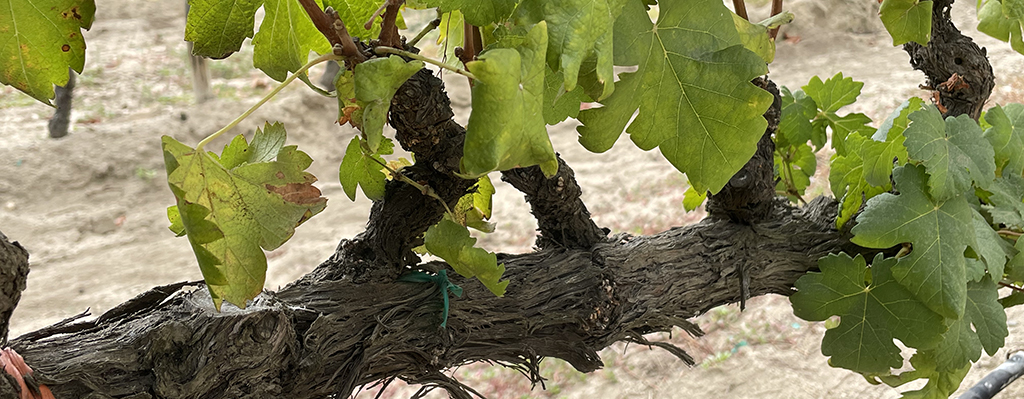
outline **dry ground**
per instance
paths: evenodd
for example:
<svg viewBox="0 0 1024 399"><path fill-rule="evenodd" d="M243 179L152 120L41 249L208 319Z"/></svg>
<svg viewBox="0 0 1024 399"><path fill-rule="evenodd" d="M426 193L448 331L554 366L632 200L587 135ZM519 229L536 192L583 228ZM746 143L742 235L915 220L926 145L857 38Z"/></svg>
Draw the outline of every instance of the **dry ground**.
<svg viewBox="0 0 1024 399"><path fill-rule="evenodd" d="M251 50L212 65L215 101L194 105L182 34L184 9L154 0L98 0L97 20L88 37L87 66L78 86L71 136L61 140L47 139L46 122L52 110L9 88L0 88L0 230L30 250L32 266L28 287L11 323L14 337L89 309L96 315L154 285L201 278L186 240L175 238L166 228L165 208L173 203L164 176L158 137L166 134L191 144L228 122L269 90L272 81L251 69ZM709 335L697 340L678 334L671 338L701 361L699 366L690 369L664 352L636 346L610 348L603 352L606 369L584 376L558 360L544 362L548 390L532 389L517 373L476 364L458 369L459 376L491 398L548 397L584 398L828 398L899 397L893 389L869 385L853 373L828 367L818 348L825 327L793 317L786 297L756 297L742 314L736 306L721 306L696 320ZM799 20L786 30L791 40L780 42L770 78L795 90L815 74L826 78L840 71L866 83L859 102L848 108L880 120L905 97L926 95L917 87L923 76L909 67L905 53L892 46L871 13L871 1L833 0L823 2L794 0L791 4ZM309 271L332 253L339 239L357 234L364 224L370 202L346 200L336 176L344 147L354 130L333 124L334 104L302 87L292 87L237 128L235 133L248 133L267 120L284 122L292 141L316 160L312 168L330 202L326 211L302 226L291 241L271 254L267 288L274 289ZM569 122L551 128L553 145L576 171L595 221L615 231L648 234L701 219L701 212L685 213L680 203L687 183L658 153L638 151L625 137L607 154L590 154L576 143L575 125ZM519 252L530 250L536 226L518 192L499 183L494 215L499 231L482 237L481 244L492 251ZM992 103L1024 102L1024 56L1010 52L1009 46L976 33L970 34L988 48L999 81ZM445 77L460 121L468 119L468 91L464 79ZM1021 310L1011 310L1008 350L1024 348ZM967 387L1005 359L1005 349L992 358L985 356L967 378ZM959 27L970 27L974 19L972 2L961 2L955 11ZM384 397L407 397L413 388L392 387ZM1003 393L1002 397L1024 397L1024 383ZM812 194L828 193L820 172ZM752 16L767 16L764 9L753 9Z"/></svg>

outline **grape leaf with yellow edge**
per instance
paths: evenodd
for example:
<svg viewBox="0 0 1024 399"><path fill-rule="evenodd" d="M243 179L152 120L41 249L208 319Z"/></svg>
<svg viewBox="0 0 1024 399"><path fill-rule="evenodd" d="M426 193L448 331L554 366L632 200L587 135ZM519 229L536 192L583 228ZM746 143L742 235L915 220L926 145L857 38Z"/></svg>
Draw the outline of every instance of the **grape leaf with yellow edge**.
<svg viewBox="0 0 1024 399"><path fill-rule="evenodd" d="M337 121L339 125L343 125L347 123L358 129L361 125L362 121L362 108L358 103L355 93L355 78L352 70L344 69L336 76L334 83L339 109Z"/></svg>
<svg viewBox="0 0 1024 399"><path fill-rule="evenodd" d="M745 47L757 54L767 63L773 62L775 55L775 40L769 34L769 30L778 26L792 22L793 18L793 14L787 11L776 15L758 23L754 23L734 13L732 16L741 40Z"/></svg>
<svg viewBox="0 0 1024 399"><path fill-rule="evenodd" d="M913 41L925 47L930 39L932 11L932 1L910 0L883 0L879 12L881 20L892 38L894 47Z"/></svg>
<svg viewBox="0 0 1024 399"><path fill-rule="evenodd" d="M964 251L968 245L975 245L975 239L971 208L964 196L943 200L934 199L926 194L927 175L922 167L907 165L895 169L893 175L898 195L884 193L869 200L864 210L858 217L851 241L856 244L870 248L888 248L903 243L912 243L913 248L910 254L901 258L892 269L892 275L920 301L936 312L946 317L956 319L963 315L966 298L966 277Z"/></svg>
<svg viewBox="0 0 1024 399"><path fill-rule="evenodd" d="M689 186L684 193L683 204L685 209L688 213L698 208L706 199L706 191L702 193L697 192L692 186Z"/></svg>
<svg viewBox="0 0 1024 399"><path fill-rule="evenodd" d="M296 0L264 0L265 16L258 31L253 38L252 43L254 47L253 65L277 81L283 81L289 72L295 72L308 62L310 50L322 55L330 50L330 45L326 38L317 30L301 5ZM321 1L316 0L318 7Z"/></svg>
<svg viewBox="0 0 1024 399"><path fill-rule="evenodd" d="M368 148L363 148L366 143L357 136L352 139L347 147L339 169L339 178L344 191L351 201L355 201L356 187L361 187L365 196L372 200L379 200L384 196L386 176L382 170L383 160L380 155L390 155L393 151L393 145L390 139L383 139L376 152L369 152Z"/></svg>
<svg viewBox="0 0 1024 399"><path fill-rule="evenodd" d="M462 164L462 172L471 177L477 177L492 171L539 165L545 175L552 176L557 170L558 164L546 130L543 114L545 83L545 52L547 45L546 23L542 22L529 29L522 43L514 48L496 48L483 52L478 59L467 64L467 68L477 79L472 88L472 110L467 127Z"/></svg>
<svg viewBox="0 0 1024 399"><path fill-rule="evenodd" d="M494 231L494 224L486 221L491 218L492 206L492 198L495 192L495 189L488 176L484 175L479 178L477 183L472 186L469 193L461 197L456 205L452 210L456 219L454 221L461 225L489 233Z"/></svg>
<svg viewBox="0 0 1024 399"><path fill-rule="evenodd" d="M496 296L503 296L509 282L508 280L500 281L501 277L505 270L504 264L497 264L496 255L480 248L475 248L476 239L471 237L467 228L449 219L443 219L435 225L428 228L424 235L424 245L429 252L443 259L457 272L464 277L469 278L475 277Z"/></svg>
<svg viewBox="0 0 1024 399"><path fill-rule="evenodd" d="M804 274L795 284L797 291L791 298L794 314L807 321L823 321L833 316L840 316L839 325L826 331L822 344L822 354L830 357L830 365L864 373L888 373L891 368L900 368L904 362L899 349L893 342L894 338L911 347L918 348L929 347L937 343L944 328L941 316L933 312L896 281L891 270L896 262L892 259L883 259L883 254L876 255L869 270L861 254L853 258L844 253L821 258L818 262L821 272Z"/></svg>
<svg viewBox="0 0 1024 399"><path fill-rule="evenodd" d="M168 175L168 183L175 196L180 223L192 246L216 307L219 309L223 299L242 308L262 290L268 261L263 251L276 249L291 237L296 226L324 209L326 201L312 184L317 178L305 171L313 161L294 146L283 146L286 133L280 124L267 124L262 130L258 129L250 145L242 138L236 138L225 149L221 157L186 146L168 136L162 138L164 157ZM276 154L274 158L268 160L266 154ZM179 225L172 220L172 229ZM169 217L175 212L168 210Z"/></svg>
<svg viewBox="0 0 1024 399"><path fill-rule="evenodd" d="M945 200L962 194L972 187L972 181L982 188L988 187L995 177L994 151L991 144L985 139L979 125L967 115L943 118L936 106L930 105L909 115L911 122L904 132L906 139L905 144L909 157L914 160L920 160L928 173L929 194L939 200Z"/></svg>
<svg viewBox="0 0 1024 399"><path fill-rule="evenodd" d="M54 96L54 85L65 86L69 79L69 68L81 73L84 67L86 45L82 35L82 29L88 30L92 24L96 8L93 0L13 0L0 3L0 54L0 82L13 87L48 105Z"/></svg>
<svg viewBox="0 0 1024 399"><path fill-rule="evenodd" d="M359 124L368 148L371 153L376 152L383 138L383 128L387 121L387 117L392 98L400 87L413 75L424 67L424 62L417 60L406 62L401 57L393 56L372 59L357 65L354 72L355 76L354 90L357 103L362 109L362 120Z"/></svg>
<svg viewBox="0 0 1024 399"><path fill-rule="evenodd" d="M581 111L579 118L584 125L578 128L581 142L590 151L601 152L609 150L625 128L637 146L647 151L659 146L663 155L678 169L686 174L696 190L718 192L752 156L767 124L762 115L772 102L771 94L751 84L750 80L767 72L766 65L760 57L743 47L729 11L720 0L695 0L661 3L657 24L651 21L641 1L629 1L614 26L615 65L637 65L637 72L621 74L613 93L602 102L603 107ZM631 117L638 109L639 113L630 124Z"/></svg>

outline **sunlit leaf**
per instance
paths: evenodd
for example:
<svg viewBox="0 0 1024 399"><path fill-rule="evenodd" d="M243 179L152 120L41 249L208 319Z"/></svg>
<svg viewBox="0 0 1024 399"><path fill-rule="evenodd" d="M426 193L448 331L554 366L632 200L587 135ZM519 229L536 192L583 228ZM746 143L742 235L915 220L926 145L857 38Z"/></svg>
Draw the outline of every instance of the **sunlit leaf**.
<svg viewBox="0 0 1024 399"><path fill-rule="evenodd" d="M437 224L429 228L424 235L424 241L427 251L443 259L457 272L464 277L469 278L475 277L496 296L502 297L510 281L507 280L501 281L500 279L505 270L504 265L497 263L495 254L472 246L476 243L476 239L471 237L467 228L447 219L443 219Z"/></svg>
<svg viewBox="0 0 1024 399"><path fill-rule="evenodd" d="M305 171L313 161L294 146L283 146L286 132L280 124L268 125L258 131L249 145L244 138L233 140L223 152L231 159L229 168L216 156L204 151L199 152L167 136L162 139L169 184L177 200L177 214L192 246L215 304L219 310L222 299L242 308L263 289L267 263L263 250L274 250L291 237L296 226L324 209L326 201L312 184L317 179ZM172 231L178 225L173 218L174 212L169 210L168 215L172 217ZM266 153L276 153L275 157L267 160Z"/></svg>
<svg viewBox="0 0 1024 399"><path fill-rule="evenodd" d="M86 46L81 30L91 28L96 8L93 0L11 0L6 2L0 2L0 69L0 83L12 86L40 101L49 104L54 95L54 85L65 86L69 79L69 68L81 73L84 67Z"/></svg>
<svg viewBox="0 0 1024 399"><path fill-rule="evenodd" d="M579 128L581 143L591 151L602 152L610 149L625 128L637 146L647 151L659 146L663 155L678 169L686 174L696 190L718 191L751 158L767 124L762 115L772 101L772 95L750 83L751 79L766 72L764 60L743 47L733 24L731 13L720 0L695 0L684 2L668 2L660 5L657 23L652 23L641 2L628 2L615 24L614 37L615 63L619 65L637 65L637 72L621 74L613 93L602 102L603 107L581 111L579 118L584 125ZM630 124L631 116L638 111L636 118Z"/></svg>
<svg viewBox="0 0 1024 399"><path fill-rule="evenodd" d="M462 172L470 176L479 176L491 171L539 165L544 174L550 176L557 171L558 165L547 132L543 116L544 96L545 52L547 40L546 24L542 22L531 28L520 46L513 48L498 48L486 51L475 61L468 63L467 67L477 78L472 90L472 111L467 128L462 165Z"/></svg>

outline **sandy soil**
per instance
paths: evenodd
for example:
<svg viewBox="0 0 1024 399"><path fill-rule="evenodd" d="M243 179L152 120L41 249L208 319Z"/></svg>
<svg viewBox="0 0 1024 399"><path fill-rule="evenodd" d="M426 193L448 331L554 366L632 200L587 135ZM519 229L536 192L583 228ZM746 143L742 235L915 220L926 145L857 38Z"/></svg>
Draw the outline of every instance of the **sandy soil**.
<svg viewBox="0 0 1024 399"><path fill-rule="evenodd" d="M164 175L158 137L166 134L191 144L228 122L269 90L270 80L251 70L251 51L212 65L215 101L194 105L182 34L184 10L155 0L99 0L97 21L88 35L87 69L79 81L71 136L61 140L47 139L46 122L52 110L9 88L0 89L0 228L10 238L21 242L31 253L32 268L27 289L11 323L13 337L89 309L95 315L155 285L202 278L186 240L175 238L166 228L165 208L173 203ZM531 389L518 375L488 366L466 366L457 373L489 397L770 398L826 398L899 397L893 389L869 385L855 374L828 367L818 348L825 327L795 319L785 297L763 297L752 300L743 314L734 306L718 308L696 320L709 334L698 341L678 333L670 339L689 350L702 364L689 369L665 352L635 346L610 348L603 353L607 368L585 376L558 361L545 362L548 390ZM905 53L895 48L863 2L833 0L848 8L828 9L817 2L795 0L792 5L796 14L808 17L786 29L792 40L780 42L770 78L795 90L815 74L826 78L840 71L866 83L859 101L848 109L880 120L904 98L921 95L922 75L909 67ZM270 254L267 288L274 289L306 273L331 254L340 238L353 236L363 228L370 203L364 199L348 202L335 175L345 145L355 131L332 123L335 110L332 101L296 85L237 127L235 133L248 133L268 120L284 122L291 140L316 160L311 169L330 202L327 210L301 227L291 241ZM575 123L567 122L550 129L554 146L575 170L596 223L618 232L648 234L701 219L702 212L685 213L680 203L687 183L658 153L638 151L625 137L607 154L591 154L576 143ZM494 215L499 231L482 237L482 244L492 251L515 252L530 251L536 227L519 192L499 182ZM992 103L1024 102L1024 57L1009 51L1009 46L974 32L970 34L988 48L999 81ZM1006 351L1024 348L1023 312L1011 309L1008 347L993 357L984 356L964 383L967 387L1004 360ZM460 123L468 119L468 90L464 79L445 77ZM975 16L969 1L955 10L959 27L969 27ZM413 388L393 387L384 397L407 397ZM1011 388L1000 397L1024 397L1024 383ZM811 194L828 193L820 172ZM765 9L754 9L751 14L767 16Z"/></svg>

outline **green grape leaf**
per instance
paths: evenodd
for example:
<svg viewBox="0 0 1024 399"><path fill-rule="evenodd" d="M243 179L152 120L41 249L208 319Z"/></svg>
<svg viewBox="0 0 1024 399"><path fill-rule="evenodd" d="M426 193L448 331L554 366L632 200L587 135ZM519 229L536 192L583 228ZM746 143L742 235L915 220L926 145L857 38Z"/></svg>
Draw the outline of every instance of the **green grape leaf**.
<svg viewBox="0 0 1024 399"><path fill-rule="evenodd" d="M254 19L257 9L263 4L263 0L242 0L232 1L210 0L189 0L189 7L184 39L193 43L192 54L217 59L225 58L240 49L244 39L253 37L255 23Z"/></svg>
<svg viewBox="0 0 1024 399"><path fill-rule="evenodd" d="M810 185L810 177L813 176L816 170L817 162L815 155L811 147L804 142L798 145L781 148L777 148L775 154L775 162L776 172L781 179L777 186L777 190L788 192L788 184L792 184L798 195L802 196L805 192L806 188ZM795 196L791 200L796 201Z"/></svg>
<svg viewBox="0 0 1024 399"><path fill-rule="evenodd" d="M615 63L619 65L637 65L637 72L621 74L613 94L602 101L603 107L581 111L578 119L584 124L578 128L581 143L592 152L603 152L611 148L626 126L634 143L646 151L659 146L663 155L679 170L687 175L696 190L718 192L750 158L766 126L763 114L772 101L772 95L750 83L751 79L767 72L764 61L742 46L728 9L718 0L661 3L657 23L652 23L641 2L628 2L614 25ZM629 124L631 117L638 109L640 114Z"/></svg>
<svg viewBox="0 0 1024 399"><path fill-rule="evenodd" d="M472 88L472 109L467 128L461 172L474 178L495 170L502 170L539 165L545 175L552 176L557 172L558 164L546 130L543 114L545 84L544 75L546 69L544 52L547 45L546 23L542 22L530 28L523 43L516 48L497 48L483 52L478 59L467 64L468 70L478 78Z"/></svg>
<svg viewBox="0 0 1024 399"><path fill-rule="evenodd" d="M291 237L296 226L324 209L326 201L312 184L317 178L305 171L313 161L294 146L283 146L285 131L281 125L268 123L262 131L258 130L250 145L243 139L234 139L225 151L237 159L239 154L248 154L247 161L228 167L209 152L195 150L165 135L162 140L169 185L176 198L180 222L188 236L217 309L223 300L244 308L247 300L254 298L263 288L267 265L266 257L261 249L270 250L276 249ZM266 159L261 155L265 149L276 149L276 159Z"/></svg>
<svg viewBox="0 0 1024 399"><path fill-rule="evenodd" d="M282 81L286 78L288 73L297 71L308 62L310 50L322 54L330 50L330 44L314 25L301 5L293 0L263 0L266 14L252 41L254 48L253 65L275 80ZM315 0L319 7L321 1Z"/></svg>
<svg viewBox="0 0 1024 399"><path fill-rule="evenodd" d="M864 179L870 184L876 186L887 186L890 182L890 177L894 166L906 163L908 155L904 143L906 138L903 134L909 123L909 114L922 108L923 100L914 96L900 105L882 124L869 141L865 142L861 150L861 156L864 160Z"/></svg>
<svg viewBox="0 0 1024 399"><path fill-rule="evenodd" d="M795 284L797 292L790 297L795 315L809 321L823 321L833 316L840 316L840 325L826 331L822 344L822 354L831 357L829 363L835 367L841 367L863 373L887 373L892 368L900 368L904 362L899 349L893 342L894 337L910 347L918 348L929 347L937 343L944 329L941 317L915 298L910 292L896 281L890 270L896 262L892 259L886 259L880 254L873 260L871 268L867 268L863 257L859 254L854 258L842 253L821 258L818 262L821 272L804 274ZM870 271L870 284L865 282L865 274Z"/></svg>
<svg viewBox="0 0 1024 399"><path fill-rule="evenodd" d="M1006 263L1015 253L1011 245L1001 238L980 213L973 211L973 217L976 240L976 244L972 247L985 263L990 274L994 277L1001 278L1004 273L1004 267Z"/></svg>
<svg viewBox="0 0 1024 399"><path fill-rule="evenodd" d="M522 25L535 24L543 21L547 21L548 33L547 62L554 71L560 71L564 82L565 90L570 92L575 89L582 64L587 57L594 53L596 45L611 46L612 42L597 40L612 32L613 24L627 0L565 0L556 2L540 0L523 0L516 11ZM610 64L602 65L604 76L611 76L613 72ZM610 54L612 48L608 47L604 50ZM606 84L613 84L609 79Z"/></svg>
<svg viewBox="0 0 1024 399"><path fill-rule="evenodd" d="M746 48L761 57L765 62L770 64L774 60L775 54L775 44L768 34L768 28L751 22L733 12L732 17L741 41Z"/></svg>
<svg viewBox="0 0 1024 399"><path fill-rule="evenodd" d="M937 108L932 104L923 109L910 114L909 118L912 122L904 132L906 139L905 144L910 158L921 161L930 176L929 181L930 194L938 200L945 200L962 194L972 187L972 180L982 187L987 187L995 177L994 152L990 143L982 137L983 133L977 123L966 115L943 119Z"/></svg>
<svg viewBox="0 0 1024 399"><path fill-rule="evenodd" d="M896 168L893 175L898 195L886 193L872 198L858 218L857 226L853 227L852 243L871 248L887 248L906 242L913 243L913 248L910 254L899 259L892 271L896 279L918 299L934 311L948 318L958 318L962 316L966 297L966 276L964 254L966 247L974 244L974 232L971 209L963 196L945 200L934 200L926 194L926 176L922 167L908 165Z"/></svg>
<svg viewBox="0 0 1024 399"><path fill-rule="evenodd" d="M932 8L932 1L910 0L883 0L879 12L883 24L893 39L893 45L898 46L912 41L926 46L930 40Z"/></svg>
<svg viewBox="0 0 1024 399"><path fill-rule="evenodd" d="M1017 175L1007 174L996 179L987 189L991 194L988 198L989 205L982 206L991 216L994 223L1004 225L1009 228L1020 229L1024 228L1024 193L1024 178Z"/></svg>
<svg viewBox="0 0 1024 399"><path fill-rule="evenodd" d="M799 90L792 92L784 86L781 88L782 114L776 138L776 146L788 146L794 144L806 143L811 140L813 128L811 121L817 115L817 106L812 98L808 97L803 91Z"/></svg>
<svg viewBox="0 0 1024 399"><path fill-rule="evenodd" d="M832 130L832 141L833 147L839 155L846 155L845 141L850 132L871 130L867 125L872 120L864 114L856 113L840 116L835 113L840 109L855 102L860 93L863 83L854 81L851 77L844 77L841 72L823 82L816 76L811 79L808 84L802 87L807 96L813 99L820 111L812 123L812 134L811 139L816 148L823 146L826 140L825 131L826 126Z"/></svg>
<svg viewBox="0 0 1024 399"><path fill-rule="evenodd" d="M567 118L576 118L580 111L580 103L592 101L590 97L584 93L584 89L580 87L565 93L566 88L562 80L562 76L557 74L549 68L545 76L544 104L543 109L545 123L549 125L554 125L563 121Z"/></svg>
<svg viewBox="0 0 1024 399"><path fill-rule="evenodd" d="M998 288L990 276L986 276L982 281L969 283L965 316L959 319L947 319L948 329L943 335L941 342L935 348L930 348L923 352L935 359L936 371L949 372L961 369L979 360L983 347L990 356L1003 346L1008 335L1005 311L998 301ZM974 330L970 329L973 324Z"/></svg>
<svg viewBox="0 0 1024 399"><path fill-rule="evenodd" d="M82 35L82 29L89 29L93 21L96 7L93 0L13 0L0 4L0 39L0 82L14 87L39 101L49 104L54 95L54 85L65 86L69 79L69 68L81 73L84 67L86 45Z"/></svg>
<svg viewBox="0 0 1024 399"><path fill-rule="evenodd" d="M459 199L458 203L452 210L455 217L455 221L461 225L489 233L494 231L494 224L486 221L491 218L492 204L492 199L495 189L487 175L484 175L479 178L477 183L470 188L470 192Z"/></svg>
<svg viewBox="0 0 1024 399"><path fill-rule="evenodd" d="M986 130L984 135L992 145L995 151L996 166L1005 174L1024 175L1024 105L1015 103L1002 107L998 105L986 111L984 120L992 126Z"/></svg>
<svg viewBox="0 0 1024 399"><path fill-rule="evenodd" d="M835 155L831 163L829 178L831 189L834 195L841 198L839 214L836 221L837 227L842 227L860 208L864 201L889 190L890 186L888 182L883 186L872 186L863 177L865 163L861 156L863 146L871 140L861 135L849 135L846 140L846 146L849 150L847 155Z"/></svg>
<svg viewBox="0 0 1024 399"><path fill-rule="evenodd" d="M1005 271L1009 280L1016 282L1024 282L1024 239L1018 239L1014 247L1017 252L1015 256L1006 264Z"/></svg>
<svg viewBox="0 0 1024 399"><path fill-rule="evenodd" d="M707 196L706 191L702 193L698 192L691 186L686 189L684 193L683 202L684 208L688 213L696 209L702 205L706 199Z"/></svg>
<svg viewBox="0 0 1024 399"><path fill-rule="evenodd" d="M520 0L490 0L486 1L470 0L423 0L416 3L417 8L432 8L437 7L441 13L445 13L455 10L461 11L466 21L472 25L482 27L486 26L509 19L519 4Z"/></svg>
<svg viewBox="0 0 1024 399"><path fill-rule="evenodd" d="M969 248L965 253L965 266L966 276L968 281L979 281L987 274L985 262L981 261L979 255L973 251L973 248Z"/></svg>
<svg viewBox="0 0 1024 399"><path fill-rule="evenodd" d="M902 373L898 376L882 376L882 381L891 386L895 387L920 379L928 379L927 385L918 390L902 392L902 399L948 399L959 387L970 368L969 364L957 370L942 372L937 370L937 363L933 353L927 352L918 352L911 357L910 362L914 370Z"/></svg>
<svg viewBox="0 0 1024 399"><path fill-rule="evenodd" d="M400 57L395 56L372 59L357 65L354 72L355 77L354 90L357 103L362 109L362 120L359 124L370 153L377 152L380 144L383 139L383 128L387 121L387 117L392 98L405 81L424 67L424 62L417 60L406 62Z"/></svg>
<svg viewBox="0 0 1024 399"><path fill-rule="evenodd" d="M379 22L371 25L371 29L367 30L364 25L378 8L382 2L374 0L323 0L324 6L329 6L334 8L338 13L340 19L345 22L347 30L351 36L361 38L365 42L377 38L381 30L380 19L376 20ZM400 13L396 22L398 28L405 29L405 22Z"/></svg>
<svg viewBox="0 0 1024 399"><path fill-rule="evenodd" d="M462 66L461 60L455 55L455 48L464 46L464 21L461 12L456 10L442 14L439 26L439 35L437 40L437 44L442 45L442 61L449 66L460 67Z"/></svg>
<svg viewBox="0 0 1024 399"><path fill-rule="evenodd" d="M393 145L390 139L383 139L376 152L370 152L365 141L356 136L350 142L346 149L344 157L339 168L339 178L344 191L350 200L354 201L357 187L361 187L364 194L368 198L375 201L383 198L386 178L381 166L384 162L381 156L393 153Z"/></svg>
<svg viewBox="0 0 1024 399"><path fill-rule="evenodd" d="M1024 0L986 0L980 8L977 15L979 20L978 30L1004 42L1009 42L1012 48L1019 53L1024 54L1024 38L1022 38L1022 26L1024 26Z"/></svg>
<svg viewBox="0 0 1024 399"><path fill-rule="evenodd" d="M1013 291L1007 296L999 299L999 303L1004 309L1007 308L1024 304L1024 292L1018 291Z"/></svg>
<svg viewBox="0 0 1024 399"><path fill-rule="evenodd" d="M505 269L504 264L497 264L496 255L479 248L475 248L476 239L471 237L467 228L447 219L443 219L435 225L430 227L424 235L424 243L427 250L431 253L443 259L457 272L464 277L469 278L475 277L496 296L502 297L509 283L509 280L499 281Z"/></svg>
<svg viewBox="0 0 1024 399"><path fill-rule="evenodd" d="M606 99L614 92L614 70L613 31L609 31L595 41L594 53L581 64L580 72L578 83L590 98L599 101Z"/></svg>
<svg viewBox="0 0 1024 399"><path fill-rule="evenodd" d="M817 76L812 77L808 84L801 88L809 97L811 97L822 111L834 113L843 107L854 103L859 95L864 84L861 82L854 81L852 77L845 77L841 72L824 82Z"/></svg>
<svg viewBox="0 0 1024 399"><path fill-rule="evenodd" d="M998 300L998 286L992 276L987 276L979 282L968 282L968 297L966 311L966 316L970 318L971 323L982 346L989 356L994 356L998 350L1003 347L1008 336L1007 318L1004 309Z"/></svg>

